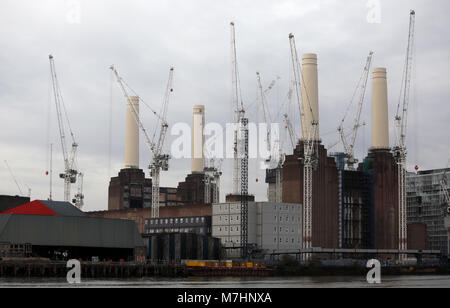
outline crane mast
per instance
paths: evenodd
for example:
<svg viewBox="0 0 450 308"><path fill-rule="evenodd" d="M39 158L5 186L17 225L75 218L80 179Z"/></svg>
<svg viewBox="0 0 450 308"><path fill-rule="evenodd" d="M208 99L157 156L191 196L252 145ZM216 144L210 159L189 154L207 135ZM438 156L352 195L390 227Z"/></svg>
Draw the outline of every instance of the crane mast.
<svg viewBox="0 0 450 308"><path fill-rule="evenodd" d="M173 73L174 69L171 67L169 71L169 75L160 115L155 114L161 123L161 128L158 140L155 142L151 140L144 126L140 120L136 109L133 104L130 104L134 118L144 135L146 141L152 153L152 161L149 166L149 170L152 181L152 218L159 218L160 194L160 170L167 171L168 169L168 161L170 156L166 154L162 154L163 147L168 127L168 124L166 120L169 100L170 95L173 91L172 85L173 83ZM126 88L125 83L118 73L114 66L109 67L114 73L123 93L127 100L127 102L131 102L130 97Z"/></svg>
<svg viewBox="0 0 450 308"><path fill-rule="evenodd" d="M304 157L302 158L303 164L303 218L302 230L303 232L302 249L307 250L312 248L312 217L313 195L313 171L318 167L317 151L318 141L314 140L318 127L318 123L314 120L311 123L312 127L309 131L308 136L303 140L304 150ZM295 86L294 87L300 111L302 126L302 130L305 131L306 129L305 117L303 111L309 110L309 112L313 113L311 106L303 106L301 94L300 93L302 72L300 66L295 41L294 35L291 33L289 37L291 53L291 57L293 68ZM312 256L309 252L302 254L303 261L310 261Z"/></svg>
<svg viewBox="0 0 450 308"><path fill-rule="evenodd" d="M242 250L241 251L241 257L246 259L248 250L248 157L248 140L249 136L248 125L248 118L245 118L245 113L239 83L239 75L236 52L235 26L234 22L231 22L231 47L232 69L232 103L234 110L234 118L237 128L234 132L234 155L233 178L233 194L241 196L241 226L240 230Z"/></svg>
<svg viewBox="0 0 450 308"><path fill-rule="evenodd" d="M72 139L72 147L69 155L67 149L65 131L64 122L62 114L62 108L61 104L64 104L63 101L59 85L55 67L54 59L52 55L49 55L50 66L52 82L53 91L57 114L59 131L65 169L63 173L59 174L60 178L64 179L64 201L69 202L70 200L70 196L71 184L76 183L78 171L74 167L76 155L78 145L75 141L74 136L69 124L69 128Z"/></svg>
<svg viewBox="0 0 450 308"><path fill-rule="evenodd" d="M345 117L342 120L338 130L344 148L346 160L347 165L349 170L354 170L354 165L358 163L358 161L355 157L354 153L354 149L358 130L363 124L360 123L361 114L363 106L367 85L368 78L372 61L373 53L374 52L370 51L366 61L362 75L355 90L354 97L360 88L360 95L358 103L358 107L352 131L350 135L350 142L348 142L343 126L344 125Z"/></svg>
<svg viewBox="0 0 450 308"><path fill-rule="evenodd" d="M7 167L10 174L18 189L21 195L23 195L23 193L21 188L9 165L7 161L5 160L4 159L5 164Z"/></svg>
<svg viewBox="0 0 450 308"><path fill-rule="evenodd" d="M398 197L399 201L399 250L407 250L407 220L406 197L406 162L407 152L406 143L407 121L407 117L410 95L410 91L412 68L415 22L415 10L410 10L410 17L408 41L403 81L401 93L396 115L395 120L398 132L397 135L397 145L394 149L394 155L396 159L398 167L398 181L399 193ZM407 256L403 254L400 256L400 260L404 260ZM402 106L401 116L400 114L400 105Z"/></svg>
<svg viewBox="0 0 450 308"><path fill-rule="evenodd" d="M273 80L266 91L264 91L262 86L260 74L259 72L256 73L258 88L259 88L262 107L263 110L264 122L267 126L266 141L267 150L270 156L266 160L267 165L270 168L273 159L273 155L272 151L274 150L271 143L271 123L270 116L264 96L267 92L271 90L275 84L276 80ZM281 153L277 153L278 157L277 158L277 164L275 168L275 196L276 202L281 202L282 197L281 196L282 192L281 179L281 169L283 161L283 156Z"/></svg>
<svg viewBox="0 0 450 308"><path fill-rule="evenodd" d="M241 99L241 104L239 104L240 93L239 80L239 73L238 69L236 47L235 26L234 22L230 22L231 30L231 43L232 85L232 103L234 115L234 121L238 127L234 131L234 140L233 157L234 161L233 168L233 193L237 195L239 194L240 171L241 169L239 157L239 150L242 149L242 138L239 138L239 131L241 127L240 123L245 114L245 113Z"/></svg>

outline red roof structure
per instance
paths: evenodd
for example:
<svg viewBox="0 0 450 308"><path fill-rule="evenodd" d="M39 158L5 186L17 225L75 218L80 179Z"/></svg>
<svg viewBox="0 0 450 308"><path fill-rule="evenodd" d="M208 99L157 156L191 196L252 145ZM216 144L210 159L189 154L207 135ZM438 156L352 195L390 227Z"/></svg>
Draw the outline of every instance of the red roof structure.
<svg viewBox="0 0 450 308"><path fill-rule="evenodd" d="M54 216L58 216L58 214L49 208L44 204L41 202L37 200L30 202L19 206L0 213L1 214L12 214L33 215Z"/></svg>
<svg viewBox="0 0 450 308"><path fill-rule="evenodd" d="M87 215L72 204L68 202L53 201L45 200L35 200L7 210L0 213L1 214L13 214L30 215L53 216L63 216L82 217Z"/></svg>

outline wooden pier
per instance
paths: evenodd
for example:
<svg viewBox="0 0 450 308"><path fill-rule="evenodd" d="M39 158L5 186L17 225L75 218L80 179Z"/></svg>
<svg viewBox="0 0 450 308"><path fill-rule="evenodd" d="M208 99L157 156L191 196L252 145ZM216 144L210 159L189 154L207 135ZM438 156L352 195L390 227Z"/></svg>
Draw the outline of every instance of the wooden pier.
<svg viewBox="0 0 450 308"><path fill-rule="evenodd" d="M180 265L158 265L134 263L101 263L81 262L81 278L115 278L119 279L132 278L155 277L183 277L187 276L186 266ZM34 262L0 261L0 277L17 277L21 278L32 277L44 277L55 278L66 277L69 270L66 266L66 262Z"/></svg>

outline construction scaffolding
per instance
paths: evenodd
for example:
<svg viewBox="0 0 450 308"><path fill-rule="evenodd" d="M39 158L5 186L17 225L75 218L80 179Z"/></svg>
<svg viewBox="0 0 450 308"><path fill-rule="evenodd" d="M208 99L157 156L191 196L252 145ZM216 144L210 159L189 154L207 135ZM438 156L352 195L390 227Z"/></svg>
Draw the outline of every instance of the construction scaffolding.
<svg viewBox="0 0 450 308"><path fill-rule="evenodd" d="M409 223L418 222L427 224L428 249L448 251L448 229L445 225L445 219L447 216L447 204L442 201L442 197L441 180L444 174L450 172L450 169L440 169L436 170L422 171L416 174L408 172L406 180L407 184L406 188L407 192L407 215ZM447 189L450 189L450 187L447 180Z"/></svg>

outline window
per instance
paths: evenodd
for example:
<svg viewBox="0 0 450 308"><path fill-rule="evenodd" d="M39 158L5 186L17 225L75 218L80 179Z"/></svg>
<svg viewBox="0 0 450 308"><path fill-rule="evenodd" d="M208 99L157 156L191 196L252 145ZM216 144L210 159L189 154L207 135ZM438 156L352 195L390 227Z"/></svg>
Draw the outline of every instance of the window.
<svg viewBox="0 0 450 308"><path fill-rule="evenodd" d="M173 219L172 218L169 220L171 225L172 223L173 225Z"/></svg>
<svg viewBox="0 0 450 308"><path fill-rule="evenodd" d="M206 222L205 221L205 217L202 217L201 220L202 223Z"/></svg>
<svg viewBox="0 0 450 308"><path fill-rule="evenodd" d="M274 218L275 222L277 220L277 216L275 214Z"/></svg>
<svg viewBox="0 0 450 308"><path fill-rule="evenodd" d="M276 236L274 239L274 243L276 243Z"/></svg>
<svg viewBox="0 0 450 308"><path fill-rule="evenodd" d="M179 221L177 217L175 220L176 225L177 223L178 225L178 221Z"/></svg>

